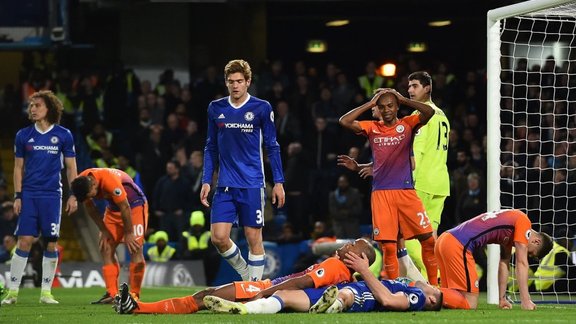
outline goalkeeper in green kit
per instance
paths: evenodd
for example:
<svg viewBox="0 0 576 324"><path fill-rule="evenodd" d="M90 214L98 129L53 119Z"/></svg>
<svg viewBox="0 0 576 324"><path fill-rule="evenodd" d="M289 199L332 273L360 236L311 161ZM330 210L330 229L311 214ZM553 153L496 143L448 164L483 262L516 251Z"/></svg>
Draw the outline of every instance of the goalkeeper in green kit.
<svg viewBox="0 0 576 324"><path fill-rule="evenodd" d="M447 162L449 142L450 124L444 112L431 101L432 85L432 78L427 72L419 71L409 75L408 92L411 99L424 103L432 107L435 113L426 125L422 126L417 132L413 143L414 160L415 164L413 174L416 191L424 206L434 230L433 234L437 239L437 230L440 224L445 200L450 194L450 183ZM419 240L408 240L406 245L409 255L422 272L426 271L422 261L420 245ZM418 114L417 110L412 114ZM422 274L426 277L426 273Z"/></svg>

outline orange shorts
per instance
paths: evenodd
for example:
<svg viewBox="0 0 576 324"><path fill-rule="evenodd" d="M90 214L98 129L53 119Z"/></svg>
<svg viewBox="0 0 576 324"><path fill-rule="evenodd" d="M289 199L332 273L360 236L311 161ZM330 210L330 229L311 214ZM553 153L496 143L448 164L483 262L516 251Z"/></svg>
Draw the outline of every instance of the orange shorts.
<svg viewBox="0 0 576 324"><path fill-rule="evenodd" d="M148 205L146 202L144 205L131 208L131 216L134 234L138 243L143 245L144 241L144 234L146 233L148 221ZM113 211L108 208L106 208L103 221L105 226L113 236L115 242L119 243L123 242L124 234L124 225L122 221L121 213L118 211Z"/></svg>
<svg viewBox="0 0 576 324"><path fill-rule="evenodd" d="M379 241L396 241L400 230L404 239L411 239L418 235L432 233L433 230L428 217L421 201L418 197L415 190L377 190L372 192L371 197L373 232L374 240Z"/></svg>
<svg viewBox="0 0 576 324"><path fill-rule="evenodd" d="M271 281L268 279L264 280L256 281L242 281L234 282L236 297L235 295L236 300L250 299L256 295L263 290L271 286L272 286Z"/></svg>
<svg viewBox="0 0 576 324"><path fill-rule="evenodd" d="M464 254L464 246L452 234L445 232L438 237L435 246L435 255L438 261L441 287L446 288L452 288L461 291L473 293L479 293L478 276L476 270L476 265L472 254L468 249Z"/></svg>

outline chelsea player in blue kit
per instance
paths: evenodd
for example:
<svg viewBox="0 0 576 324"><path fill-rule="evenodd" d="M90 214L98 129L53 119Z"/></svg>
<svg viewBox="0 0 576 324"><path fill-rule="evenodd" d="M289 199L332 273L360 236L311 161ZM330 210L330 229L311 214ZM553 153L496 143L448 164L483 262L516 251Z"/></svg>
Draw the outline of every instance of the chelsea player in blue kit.
<svg viewBox="0 0 576 324"><path fill-rule="evenodd" d="M210 192L213 173L218 171L218 181L213 198L211 216L211 240L221 255L239 274L243 280L255 281L261 279L264 268L264 249L262 239L262 229L264 222L265 187L263 153L263 145L270 162L274 184L272 192L272 203L281 208L285 203L284 180L279 145L277 141L272 108L268 102L252 96L248 93L252 77L250 65L245 60L232 60L225 66L224 73L229 96L211 102L208 107L208 129L205 149L204 168L200 198L203 205L209 208L208 197ZM231 240L230 235L233 224L242 225L249 247L248 262L243 258L237 245Z"/></svg>
<svg viewBox="0 0 576 324"><path fill-rule="evenodd" d="M34 238L41 235L45 248L42 264L42 283L40 303L51 304L58 304L50 292L58 260L57 241L59 234L62 205L62 194L61 171L65 164L67 180L71 182L77 175L74 142L71 132L58 124L63 110L62 102L50 91L40 91L31 96L27 115L34 124L18 131L15 138L14 189L15 193L14 210L19 216L17 228L14 234L18 236L17 248L11 260L10 277L8 284L9 291L1 304L16 304L20 284ZM75 196L69 196L66 205L66 211L69 215L77 210L77 202Z"/></svg>

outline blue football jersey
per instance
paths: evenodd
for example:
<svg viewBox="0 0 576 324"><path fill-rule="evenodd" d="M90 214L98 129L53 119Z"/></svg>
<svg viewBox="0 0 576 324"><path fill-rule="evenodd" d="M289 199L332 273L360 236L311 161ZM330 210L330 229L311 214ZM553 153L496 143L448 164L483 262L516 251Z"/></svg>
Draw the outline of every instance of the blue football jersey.
<svg viewBox="0 0 576 324"><path fill-rule="evenodd" d="M75 157L75 151L73 138L71 132L67 129L59 125L53 125L50 129L43 133L38 130L34 124L18 131L15 138L14 151L16 158L24 158L22 186L22 192L30 197L37 197L58 195L62 195L61 171L64 166L64 158Z"/></svg>
<svg viewBox="0 0 576 324"><path fill-rule="evenodd" d="M208 127L204 161L203 183L211 183L213 172L219 167L218 187L245 188L261 188L265 186L263 153L263 147L265 148L271 165L272 174L274 183L284 183L280 153L280 147L276 139L276 131L274 123L274 114L271 106L267 101L248 95L247 101L238 107L232 106L228 96L211 102L208 108Z"/></svg>
<svg viewBox="0 0 576 324"><path fill-rule="evenodd" d="M355 282L337 285L339 289L349 289L353 291L355 296L354 304L346 312L359 312L382 311L387 311L387 309L377 301L372 293L364 281ZM401 292L405 295L409 303L409 307L407 311L419 311L424 309L426 299L423 292L420 288L408 286L408 285L400 281L392 280L381 280L381 283L393 294Z"/></svg>

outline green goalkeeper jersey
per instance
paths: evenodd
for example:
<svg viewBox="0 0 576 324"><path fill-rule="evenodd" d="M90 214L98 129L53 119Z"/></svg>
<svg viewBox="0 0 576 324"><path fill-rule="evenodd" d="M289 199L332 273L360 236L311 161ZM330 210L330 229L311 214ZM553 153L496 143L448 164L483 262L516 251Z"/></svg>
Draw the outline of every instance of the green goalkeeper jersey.
<svg viewBox="0 0 576 324"><path fill-rule="evenodd" d="M415 162L415 168L413 175L416 189L427 193L436 195L449 196L450 192L449 174L447 168L448 146L450 127L448 119L442 110L435 105L431 100L425 103L434 109L435 113L426 125L422 126L417 132L414 141L413 147ZM412 114L417 114L420 112L416 111Z"/></svg>

